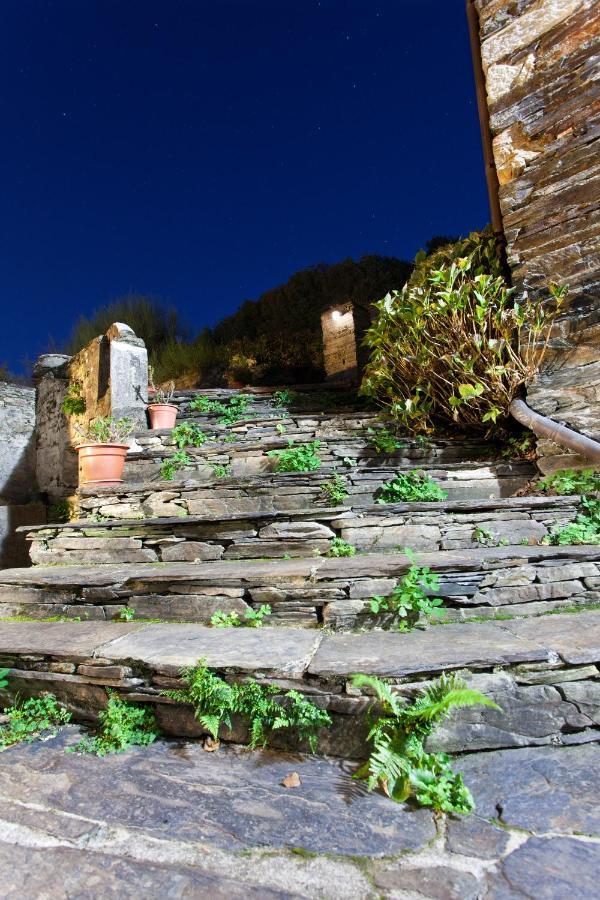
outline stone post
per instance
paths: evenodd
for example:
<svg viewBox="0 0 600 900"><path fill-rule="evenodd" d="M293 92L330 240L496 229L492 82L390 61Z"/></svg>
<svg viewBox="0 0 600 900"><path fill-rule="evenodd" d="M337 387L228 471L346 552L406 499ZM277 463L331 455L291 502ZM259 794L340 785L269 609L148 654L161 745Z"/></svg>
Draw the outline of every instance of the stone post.
<svg viewBox="0 0 600 900"><path fill-rule="evenodd" d="M327 381L334 381L350 383L358 383L367 357L361 343L363 336L370 323L370 315L366 309L351 301L328 308L321 316L324 364Z"/></svg>

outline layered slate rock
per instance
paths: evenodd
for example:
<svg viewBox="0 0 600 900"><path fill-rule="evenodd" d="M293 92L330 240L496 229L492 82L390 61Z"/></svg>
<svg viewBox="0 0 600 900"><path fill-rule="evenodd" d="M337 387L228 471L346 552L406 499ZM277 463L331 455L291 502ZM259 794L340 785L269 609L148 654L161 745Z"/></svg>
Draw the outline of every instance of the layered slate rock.
<svg viewBox="0 0 600 900"><path fill-rule="evenodd" d="M325 624L338 629L378 625L370 611L370 597L390 594L411 565L405 553L368 553L342 559L320 557L300 559L203 560L201 549L195 562L162 562L158 565L136 564L85 566L44 566L0 572L0 607L5 615L69 616L103 619L117 618L126 604L141 616L174 620L209 621L220 597L223 609L238 610L270 603L273 623ZM600 599L600 548L592 546L550 546L524 545L419 553L418 562L439 574L439 588L434 592L444 600L443 621L485 617L527 616L597 604ZM293 548L281 556L303 555L293 547L304 542L286 539L282 546ZM167 548L185 547L187 542L168 542Z"/></svg>
<svg viewBox="0 0 600 900"><path fill-rule="evenodd" d="M519 630L520 622L450 625L424 632L327 635L315 630L282 628L216 629L196 625L84 623L0 623L0 666L11 666L10 689L26 695L50 689L85 718L94 717L107 700L101 686L115 687L131 699L156 705L159 723L170 734L199 737L204 730L189 707L175 703L161 692L179 684L179 670L202 659L226 678L243 679L250 676L285 690L293 688L306 694L333 715L333 728L321 731L321 749L337 755L364 755L366 736L365 712L372 701L350 684L357 671L390 678L407 699L442 671L459 670L473 686L488 693L503 709L478 708L463 709L431 736L431 748L456 751L563 743L583 743L597 739L597 694L600 654L600 611L545 617L543 633L523 635ZM238 722L223 738L243 743L246 733ZM295 746L296 737L275 733L276 746ZM587 665L572 661L587 658Z"/></svg>

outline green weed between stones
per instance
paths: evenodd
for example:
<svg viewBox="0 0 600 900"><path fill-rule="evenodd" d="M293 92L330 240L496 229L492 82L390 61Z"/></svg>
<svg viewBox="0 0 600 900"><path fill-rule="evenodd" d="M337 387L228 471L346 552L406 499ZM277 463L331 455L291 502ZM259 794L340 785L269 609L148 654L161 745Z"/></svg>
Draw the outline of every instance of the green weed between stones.
<svg viewBox="0 0 600 900"><path fill-rule="evenodd" d="M565 469L548 476L539 482L539 488L545 492L560 495L586 494L600 491L600 474L591 469L577 470L569 469Z"/></svg>
<svg viewBox="0 0 600 900"><path fill-rule="evenodd" d="M229 465L217 464L209 464L214 476L217 478L223 478L229 476L231 473L231 468Z"/></svg>
<svg viewBox="0 0 600 900"><path fill-rule="evenodd" d="M188 446L200 447L207 441L209 436L205 433L199 425L188 422L183 422L174 427L171 434L175 444L179 449L183 449Z"/></svg>
<svg viewBox="0 0 600 900"><path fill-rule="evenodd" d="M427 753L424 748L425 740L437 723L446 718L453 708L477 705L500 709L495 703L477 691L467 688L466 683L455 675L442 675L409 705L395 693L388 682L368 675L358 674L352 677L354 687L371 689L379 702L370 709L367 718L370 729L368 739L373 744L369 760L353 775L357 779L365 781L369 790L379 786L393 801L402 802L412 797L417 804L441 811L468 814L474 810L473 797L463 781L461 773L453 773L449 757L443 753Z"/></svg>
<svg viewBox="0 0 600 900"><path fill-rule="evenodd" d="M266 456L277 458L277 463L274 470L277 472L308 472L317 470L321 465L321 461L317 451L318 451L322 443L318 440L307 443L294 445L290 439L287 448L269 451Z"/></svg>
<svg viewBox="0 0 600 900"><path fill-rule="evenodd" d="M555 525L542 540L543 544L561 545L584 544L600 544L600 500L583 496L581 502L582 512L577 515L575 521L565 525Z"/></svg>
<svg viewBox="0 0 600 900"><path fill-rule="evenodd" d="M86 401L83 395L83 385L78 381L69 383L66 394L60 406L62 412L67 416L83 414L87 410Z"/></svg>
<svg viewBox="0 0 600 900"><path fill-rule="evenodd" d="M439 589L439 579L436 573L431 572L429 568L416 565L416 557L410 548L405 548L404 552L412 564L406 574L399 582L389 596L376 595L370 601L370 608L372 613L377 615L382 613L391 614L395 625L400 631L407 631L415 624L421 614L427 616L443 614L442 600L438 597L428 595L426 591L435 592Z"/></svg>
<svg viewBox="0 0 600 900"><path fill-rule="evenodd" d="M177 471L193 463L192 458L182 450L178 450L171 456L163 460L160 469L160 475L163 480L169 481L173 480Z"/></svg>
<svg viewBox="0 0 600 900"><path fill-rule="evenodd" d="M11 707L4 710L4 714L8 719L7 723L0 727L0 749L4 749L15 744L23 742L31 742L43 733L48 732L55 734L60 726L70 721L71 715L52 693L36 698L30 698L24 701L18 701ZM3 670L5 674L9 671Z"/></svg>
<svg viewBox="0 0 600 900"><path fill-rule="evenodd" d="M219 424L228 425L235 424L244 418L245 411L252 400L251 395L238 394L233 396L228 400L224 402L213 400L203 395L198 395L191 400L190 405L190 409L196 411L219 416L218 420Z"/></svg>
<svg viewBox="0 0 600 900"><path fill-rule="evenodd" d="M82 738L75 746L68 748L66 752L77 752L92 753L101 757L114 752L122 752L133 746L146 746L154 742L160 733L154 714L151 710L128 703L120 698L117 694L108 689L108 701L107 708L99 713L100 729L95 736Z"/></svg>
<svg viewBox="0 0 600 900"><path fill-rule="evenodd" d="M124 622L128 622L133 620L135 616L135 611L131 606L126 605L120 610L119 615L119 620Z"/></svg>
<svg viewBox="0 0 600 900"><path fill-rule="evenodd" d="M327 553L327 557L352 557L356 555L356 547L339 537L333 537L330 547Z"/></svg>
<svg viewBox="0 0 600 900"><path fill-rule="evenodd" d="M348 497L347 480L341 474L334 473L332 477L321 485L320 491L323 498L333 505L337 505Z"/></svg>
<svg viewBox="0 0 600 900"><path fill-rule="evenodd" d="M432 478L415 470L405 473L398 473L394 479L382 485L377 500L379 504L402 502L422 501L429 502L440 501L446 499L447 495Z"/></svg>
<svg viewBox="0 0 600 900"><path fill-rule="evenodd" d="M205 659L201 659L196 666L183 669L181 675L186 684L184 689L165 691L165 695L179 702L191 704L194 708L195 717L212 737L217 741L220 728L225 727L231 729L233 715L239 716L248 724L250 732L249 748L266 747L271 733L283 729L295 729L301 740L307 740L312 752L316 751L319 729L332 725L330 715L316 706L297 691L288 691L281 697L281 690L273 685L262 685L251 679L242 683L229 683L207 668Z"/></svg>
<svg viewBox="0 0 600 900"><path fill-rule="evenodd" d="M287 389L283 389L273 393L273 403L278 408L288 408L294 403L296 396L293 391Z"/></svg>
<svg viewBox="0 0 600 900"><path fill-rule="evenodd" d="M396 450L404 448L405 444L396 437L391 431L384 427L376 429L370 427L366 429L369 437L369 443L374 446L379 455L393 454Z"/></svg>
<svg viewBox="0 0 600 900"><path fill-rule="evenodd" d="M242 619L237 612L227 612L219 610L212 615L211 619L211 625L218 628L231 627L261 627L264 619L270 616L272 611L270 604L263 604L256 610L251 608L245 613Z"/></svg>

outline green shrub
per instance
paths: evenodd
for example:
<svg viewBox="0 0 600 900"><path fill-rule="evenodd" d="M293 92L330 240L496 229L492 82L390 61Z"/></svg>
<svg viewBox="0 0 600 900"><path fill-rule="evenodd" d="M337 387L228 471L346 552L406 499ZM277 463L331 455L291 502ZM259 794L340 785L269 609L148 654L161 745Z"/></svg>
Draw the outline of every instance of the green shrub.
<svg viewBox="0 0 600 900"><path fill-rule="evenodd" d="M182 422L176 426L172 431L172 437L176 446L181 449L189 446L200 447L207 441L208 437L199 425L188 422Z"/></svg>
<svg viewBox="0 0 600 900"><path fill-rule="evenodd" d="M545 492L561 495L586 494L600 491L600 474L591 469L578 470L568 469L564 469L558 471L552 475L547 476L539 482L538 487Z"/></svg>
<svg viewBox="0 0 600 900"><path fill-rule="evenodd" d="M248 723L250 730L250 748L267 745L270 733L283 728L296 730L301 740L308 740L312 752L316 750L318 729L331 725L331 716L295 691L289 691L280 699L276 699L281 692L277 686L260 684L251 679L242 683L228 683L210 670L203 658L196 666L183 669L181 675L186 684L186 688L163 693L176 701L190 704L194 707L195 715L209 734L217 741L220 727L232 728L232 715L239 715Z"/></svg>
<svg viewBox="0 0 600 900"><path fill-rule="evenodd" d="M160 475L163 480L169 481L173 480L176 473L181 469L193 463L192 457L191 459L185 451L178 450L171 456L163 460L160 469Z"/></svg>
<svg viewBox="0 0 600 900"><path fill-rule="evenodd" d="M436 425L456 426L478 432L485 431L509 415L509 405L520 387L530 381L538 370L545 353L550 327L565 295L565 289L554 286L550 289L552 308L532 299L517 300L502 276L496 253L494 236L473 234L468 239L436 252L426 259L419 259L410 280L402 290L389 293L377 304L378 316L364 338L370 354L361 390L381 405L393 419L412 432L431 432Z"/></svg>
<svg viewBox="0 0 600 900"><path fill-rule="evenodd" d="M10 669L6 668L2 668L4 669L0 669L0 689L5 689L8 685L8 679L7 677L10 673Z"/></svg>
<svg viewBox="0 0 600 900"><path fill-rule="evenodd" d="M100 731L92 738L86 737L73 747L69 748L69 752L82 752L93 753L100 757L115 752L122 752L132 746L146 746L154 742L160 733L153 712L149 709L128 703L122 699L114 692L109 689L107 708L99 713Z"/></svg>
<svg viewBox="0 0 600 900"><path fill-rule="evenodd" d="M333 537L330 547L327 553L327 557L354 557L356 553L356 547L339 537Z"/></svg>
<svg viewBox="0 0 600 900"><path fill-rule="evenodd" d="M261 627L264 619L270 616L272 611L270 604L263 604L257 609L249 608L245 613L242 619L237 612L225 612L220 610L214 613L211 619L211 624L215 627L255 627L253 628Z"/></svg>
<svg viewBox="0 0 600 900"><path fill-rule="evenodd" d="M59 499L52 502L48 507L48 523L65 523L75 516L74 507L72 503L65 499Z"/></svg>
<svg viewBox="0 0 600 900"><path fill-rule="evenodd" d="M0 726L0 747L4 748L22 742L31 742L43 732L50 731L55 733L60 726L70 721L71 715L52 693L43 696L22 701L4 710L4 714L8 719L7 723Z"/></svg>
<svg viewBox="0 0 600 900"><path fill-rule="evenodd" d="M339 504L348 497L347 479L335 472L330 479L321 485L320 492L324 499L331 504L335 505Z"/></svg>
<svg viewBox="0 0 600 900"><path fill-rule="evenodd" d="M424 748L425 741L436 725L448 716L453 708L479 705L499 709L497 705L479 692L468 688L463 680L453 674L449 676L443 674L409 705L395 693L388 682L371 676L356 674L351 681L356 688L366 687L375 693L379 707L372 707L368 713L369 737L372 747L369 759L357 772L354 777L366 782L370 791L379 785L388 797L401 803L412 797L419 805L445 812L468 814L474 810L474 801L460 774L452 771L449 757L442 753L427 753Z"/></svg>
<svg viewBox="0 0 600 900"><path fill-rule="evenodd" d="M277 463L274 470L277 472L308 472L317 470L322 464L317 452L322 444L318 439L309 443L296 445L290 440L286 449L273 450L268 452L267 456L277 458Z"/></svg>
<svg viewBox="0 0 600 900"><path fill-rule="evenodd" d="M432 478L415 470L408 473L398 473L394 479L383 484L378 493L377 502L381 504L390 503L419 501L430 502L445 500L447 495Z"/></svg>
<svg viewBox="0 0 600 900"><path fill-rule="evenodd" d="M430 568L417 566L415 554L407 547L404 552L412 564L406 574L398 583L390 595L385 596L379 595L374 596L370 602L371 613L378 615L382 613L391 615L400 630L407 630L417 622L420 615L430 616L443 613L442 600L438 597L428 596L427 591L436 592L439 588L439 579L436 573L431 572Z"/></svg>

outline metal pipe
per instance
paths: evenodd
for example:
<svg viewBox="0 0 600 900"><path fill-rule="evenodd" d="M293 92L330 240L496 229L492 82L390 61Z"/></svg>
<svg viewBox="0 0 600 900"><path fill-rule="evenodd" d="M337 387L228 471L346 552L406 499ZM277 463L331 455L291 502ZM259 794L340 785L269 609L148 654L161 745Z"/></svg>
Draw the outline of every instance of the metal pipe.
<svg viewBox="0 0 600 900"><path fill-rule="evenodd" d="M586 458L595 463L600 464L600 443L536 412L522 399L514 399L510 405L509 410L513 418L532 431L539 437L545 438Z"/></svg>

